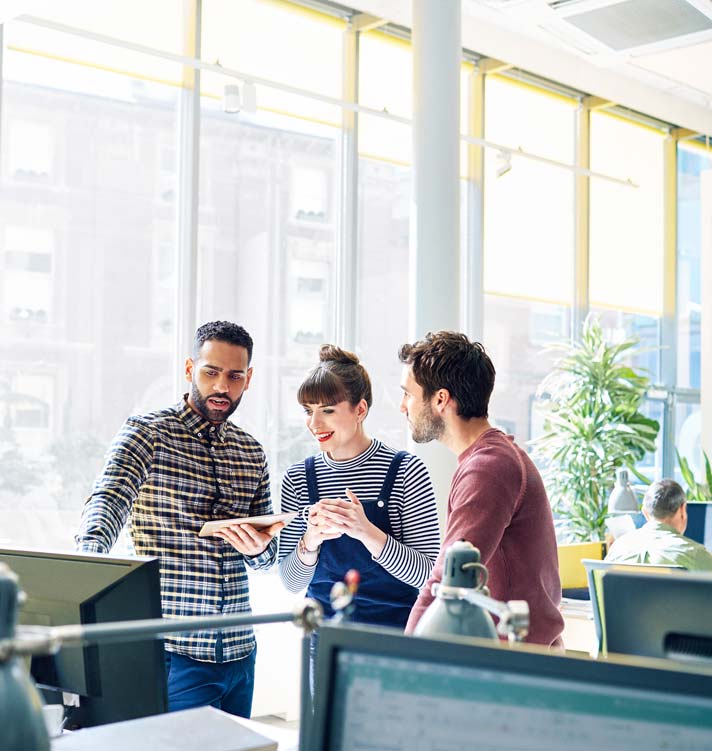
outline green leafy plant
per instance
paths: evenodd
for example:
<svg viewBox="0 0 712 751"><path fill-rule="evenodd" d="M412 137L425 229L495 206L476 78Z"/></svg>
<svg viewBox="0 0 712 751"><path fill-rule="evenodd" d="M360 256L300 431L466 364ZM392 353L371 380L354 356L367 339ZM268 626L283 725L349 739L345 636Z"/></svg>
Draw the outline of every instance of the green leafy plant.
<svg viewBox="0 0 712 751"><path fill-rule="evenodd" d="M638 338L628 338L618 343L607 342L597 316L589 315L584 322L580 339L574 342L556 344L549 348L559 354L553 370L538 388L538 408L544 419L544 434L533 441L534 455L544 466L543 475L554 510L565 525L564 536L569 540L604 540L608 496L615 480L616 468L625 467L643 482L650 483L634 466L647 452L654 451L660 423L641 414L640 408L650 380L629 366L626 361L640 351Z"/></svg>
<svg viewBox="0 0 712 751"><path fill-rule="evenodd" d="M705 475L706 483L698 483L687 459L681 455L676 448L676 453L680 469L683 479L687 486L686 492L687 500L699 502L712 502L712 469L709 458L703 449L703 454L705 465Z"/></svg>

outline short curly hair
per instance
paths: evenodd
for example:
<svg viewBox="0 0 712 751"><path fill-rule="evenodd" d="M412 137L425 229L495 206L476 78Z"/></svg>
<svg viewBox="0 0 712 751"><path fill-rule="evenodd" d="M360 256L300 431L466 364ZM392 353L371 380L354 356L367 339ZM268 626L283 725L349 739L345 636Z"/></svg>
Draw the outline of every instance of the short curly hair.
<svg viewBox="0 0 712 751"><path fill-rule="evenodd" d="M470 341L465 334L451 331L439 331L435 333L428 333L424 339L411 344L403 344L399 351L399 360L411 367L415 381L423 388L423 397L427 400L439 389L447 389L457 405L457 414L466 419L488 417L489 400L494 386L496 372L493 364L481 343Z"/></svg>
<svg viewBox="0 0 712 751"><path fill-rule="evenodd" d="M253 341L249 333L241 326L231 322L225 321L215 321L203 324L196 331L193 344L193 359L197 358L203 345L207 341L214 340L228 343L237 346L243 347L247 350L248 356L248 364L251 360L253 348Z"/></svg>

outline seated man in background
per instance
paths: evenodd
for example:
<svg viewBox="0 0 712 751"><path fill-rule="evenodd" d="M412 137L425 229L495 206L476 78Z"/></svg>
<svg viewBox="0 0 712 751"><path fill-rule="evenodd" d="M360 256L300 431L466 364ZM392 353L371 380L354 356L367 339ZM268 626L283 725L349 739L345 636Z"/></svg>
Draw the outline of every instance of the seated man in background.
<svg viewBox="0 0 712 751"><path fill-rule="evenodd" d="M681 566L687 569L697 571L712 571L712 554L700 544L684 536L684 532L687 526L687 506L685 493L678 483L670 479L663 479L649 486L644 498L642 511L647 521L643 527L630 532L615 540L605 560L622 563L644 563Z"/></svg>

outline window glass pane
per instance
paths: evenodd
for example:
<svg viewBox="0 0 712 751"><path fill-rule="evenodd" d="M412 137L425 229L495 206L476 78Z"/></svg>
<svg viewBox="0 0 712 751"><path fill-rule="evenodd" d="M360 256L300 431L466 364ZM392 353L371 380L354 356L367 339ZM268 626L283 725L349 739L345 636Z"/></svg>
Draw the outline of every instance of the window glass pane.
<svg viewBox="0 0 712 751"><path fill-rule="evenodd" d="M29 0L23 12L68 26L177 54L183 54L183 3L172 0L120 0L71 0L67 3L54 0ZM81 54L81 48L75 47L75 54ZM78 37L66 37L74 40L74 46ZM105 53L110 55L110 50L105 47Z"/></svg>
<svg viewBox="0 0 712 751"><path fill-rule="evenodd" d="M141 86L143 79L179 85L182 79L182 67L162 58L140 53L73 34L62 33L37 25L17 20L6 25L5 39L8 51L30 53L19 68L10 70L9 75L18 80L32 81L42 85L57 75L47 68L46 60L53 69L57 62L76 63L62 68L67 79L61 83L65 89L112 96L119 85L129 93L134 86ZM117 28L108 26L104 33L113 37L125 32L124 39L154 47L161 47L176 54L184 54L180 44L182 21L182 13L176 13L174 4L166 0L159 3L141 3L143 14L152 17L157 8L165 19L150 25L145 20L125 22L130 16L123 17L123 5L117 3L95 2L82 4L96 9L96 15L108 11L107 20L116 15ZM81 26L82 13L78 13L76 25L65 14L73 3L50 3L62 24ZM108 80L106 70L134 75L133 83ZM165 27L166 35L160 34L154 38L153 30ZM112 87L109 91L102 89L102 85Z"/></svg>
<svg viewBox="0 0 712 751"><path fill-rule="evenodd" d="M359 103L370 108L407 118L412 118L412 100L413 84L411 47L409 43L378 31L372 31L360 35L359 54Z"/></svg>
<svg viewBox="0 0 712 751"><path fill-rule="evenodd" d="M296 400L297 387L317 361L319 344L334 340L334 272L339 204L340 145L339 130L282 118L282 128L269 127L259 114L252 123L222 113L222 109L207 98L201 106L201 173L199 199L199 321L229 319L244 325L254 339L254 377L235 420L264 444L268 457L276 506L279 498L279 484L286 467L315 451L314 442L304 425L302 409Z"/></svg>
<svg viewBox="0 0 712 751"><path fill-rule="evenodd" d="M285 3L266 0L206 0L203 4L202 45L201 56L205 62L218 63L226 68L342 100L342 54L344 21ZM271 87L257 85L257 105L260 110L289 114L333 124L341 123L341 109L332 105L292 94ZM204 71L201 75L201 89L204 94L222 99L225 83L238 84L242 82Z"/></svg>
<svg viewBox="0 0 712 751"><path fill-rule="evenodd" d="M570 306L573 292L574 175L571 171L546 165L521 157L508 157L490 148L485 150L485 240L484 285L488 293L542 300ZM487 78L486 85L485 116L485 136L488 141L510 145L515 149L520 145L528 151L571 162L574 132L573 108L569 103L496 78Z"/></svg>
<svg viewBox="0 0 712 751"><path fill-rule="evenodd" d="M709 178L709 189L702 190L702 173L712 173L712 152L696 147L681 144L678 148L677 292L678 339L677 344L677 385L681 387L700 388L700 373L701 343L700 339L701 303L700 258L702 217L712 214L712 195L707 195L708 190L712 192L712 178Z"/></svg>
<svg viewBox="0 0 712 751"><path fill-rule="evenodd" d="M7 224L4 229L4 260L2 278L3 320L14 321L34 321L44 323L51 321L53 310L52 269L54 257L54 234L48 230Z"/></svg>
<svg viewBox="0 0 712 751"><path fill-rule="evenodd" d="M357 295L357 350L372 380L374 402L368 420L368 432L394 447L404 447L407 441L406 424L399 411L401 366L397 354L399 346L408 340L409 212L412 184L412 172L409 168L362 158L359 162L358 270Z"/></svg>
<svg viewBox="0 0 712 751"><path fill-rule="evenodd" d="M362 113L359 117L359 155L366 158L379 159L402 166L409 166L412 162L412 128L407 125L383 118Z"/></svg>
<svg viewBox="0 0 712 751"><path fill-rule="evenodd" d="M485 109L487 140L510 147L571 164L574 157L574 115L577 102L513 80L495 75L487 75L485 87L486 105Z"/></svg>
<svg viewBox="0 0 712 751"><path fill-rule="evenodd" d="M469 110L472 99L472 82L475 75L473 63L462 63L460 71L460 133L466 135L470 135L470 122L472 115ZM464 141L460 141L460 178L466 178L468 173L468 161L469 149L474 147Z"/></svg>
<svg viewBox="0 0 712 751"><path fill-rule="evenodd" d="M484 345L494 364L497 373L490 409L491 421L505 431L514 435L521 445L540 433L541 426L533 409L534 398L539 384L552 368L555 356L544 351L548 344L570 337L570 309L565 307L485 295L485 310Z"/></svg>
<svg viewBox="0 0 712 751"><path fill-rule="evenodd" d="M656 448L654 452L647 452L643 458L637 463L636 468L652 482L663 478L663 438L665 434L665 404L663 400L646 398L641 405L640 411L645 417L655 420L659 423L660 428L656 442ZM635 478L631 478L633 483L641 495L647 490L647 486Z"/></svg>
<svg viewBox="0 0 712 751"><path fill-rule="evenodd" d="M6 427L0 449L0 535L8 544L71 549L81 509L111 438L127 415L166 406L175 395L173 386L174 358L176 160L178 89L97 70L91 71L105 93L102 97L82 95L70 84L77 66L55 60L43 69L42 88L29 82L37 57L9 50L5 58L2 117L2 166L0 203L0 419Z"/></svg>
<svg viewBox="0 0 712 751"><path fill-rule="evenodd" d="M695 476L697 482L705 483L705 465L702 450L702 415L699 403L694 403L677 400L675 404L674 412L675 416L675 446L681 457L687 460ZM685 486L676 456L675 457L675 479ZM712 461L712 455L708 452L708 455Z"/></svg>
<svg viewBox="0 0 712 751"><path fill-rule="evenodd" d="M599 318L608 342L619 342L629 337L638 338L637 354L630 361L631 367L641 371L655 384L660 382L660 362L661 344L660 318L598 308L592 308Z"/></svg>
<svg viewBox="0 0 712 751"><path fill-rule="evenodd" d="M592 112L591 117L591 169L609 175L630 179L640 187L634 188L599 179L590 180L590 298L592 306L608 307L654 316L662 312L663 290L663 140L661 133L604 113Z"/></svg>

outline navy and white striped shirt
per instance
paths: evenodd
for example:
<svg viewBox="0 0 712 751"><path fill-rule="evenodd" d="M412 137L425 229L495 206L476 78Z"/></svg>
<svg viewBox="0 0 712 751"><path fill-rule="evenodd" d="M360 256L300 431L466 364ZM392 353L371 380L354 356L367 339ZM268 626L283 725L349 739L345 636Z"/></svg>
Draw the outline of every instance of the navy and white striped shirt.
<svg viewBox="0 0 712 751"><path fill-rule="evenodd" d="M111 444L104 467L85 506L75 543L80 551L108 553L128 517L136 554L160 558L162 609L165 617L179 618L250 612L248 584L245 564L256 570L270 567L276 561L277 543L274 538L262 554L252 557L244 556L220 538L197 536L204 522L219 519L272 513L266 457L260 443L230 421L214 427L184 401L173 407L144 416L129 417ZM166 649L206 662L226 662L248 656L256 645L251 627L233 627L220 631L201 631L166 635Z"/></svg>
<svg viewBox="0 0 712 751"><path fill-rule="evenodd" d="M427 581L439 551L440 543L438 518L433 488L427 469L419 458L407 453L399 467L388 505L389 518L393 534L388 536L384 549L376 561L395 578L420 589ZM350 488L361 501L376 501L395 451L374 438L368 449L357 457L346 461L334 461L324 451L316 457L315 468L320 498L346 498L345 489ZM299 540L306 530L306 522L299 516L280 533L279 552L279 572L285 586L292 592L297 592L309 585L316 566L308 566L299 559L296 548ZM301 461L288 469L282 482L281 512L299 511L309 504L305 465Z"/></svg>

